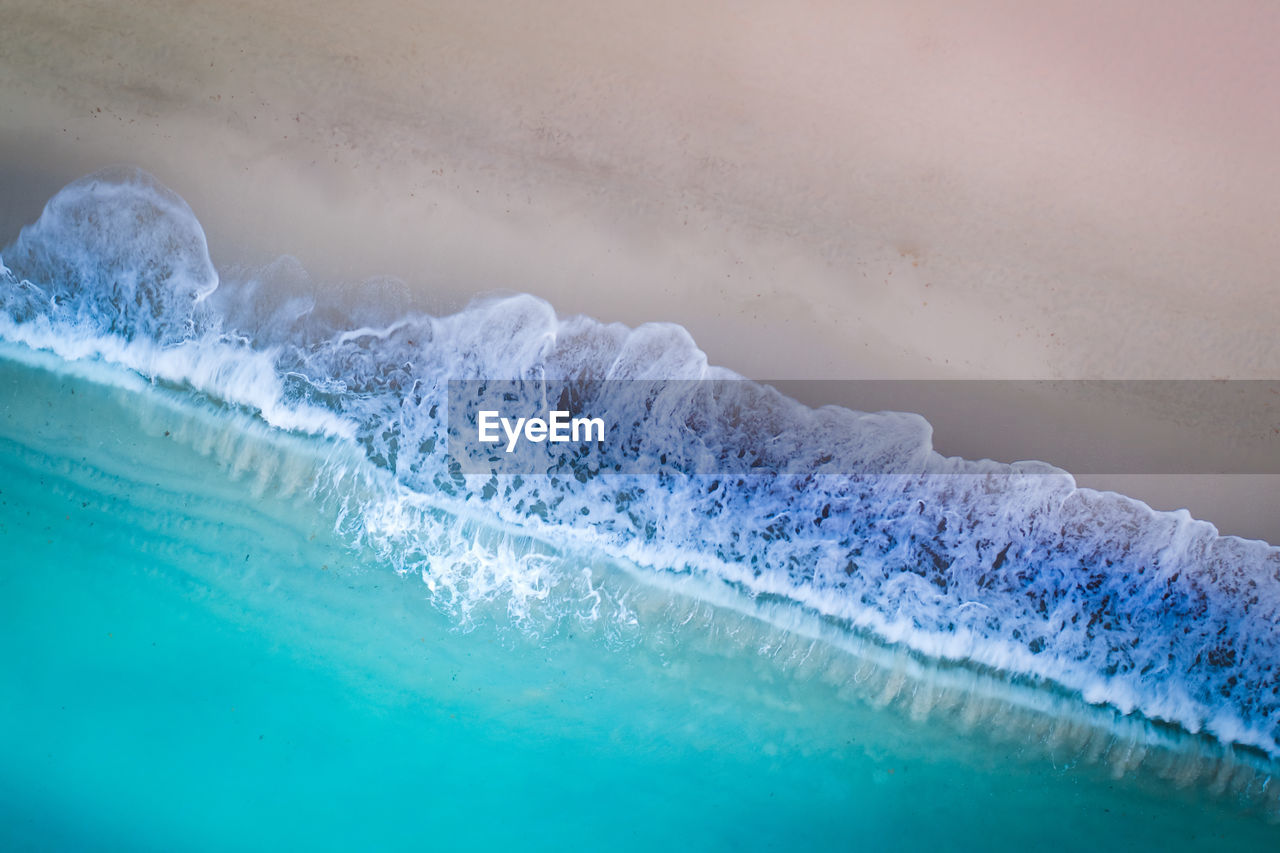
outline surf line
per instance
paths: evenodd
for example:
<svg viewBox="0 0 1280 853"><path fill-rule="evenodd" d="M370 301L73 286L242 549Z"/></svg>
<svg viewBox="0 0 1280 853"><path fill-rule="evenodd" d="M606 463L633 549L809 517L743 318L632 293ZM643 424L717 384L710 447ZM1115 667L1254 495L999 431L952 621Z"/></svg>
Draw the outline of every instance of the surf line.
<svg viewBox="0 0 1280 853"><path fill-rule="evenodd" d="M557 443L603 441L605 433L604 419L597 417L570 417L570 412L563 410L550 411L547 418L535 417L521 417L513 419L501 416L497 410L482 410L478 412L477 437L479 442L488 444L502 442L499 427L506 438L505 452L511 453L522 438L532 443L551 442Z"/></svg>

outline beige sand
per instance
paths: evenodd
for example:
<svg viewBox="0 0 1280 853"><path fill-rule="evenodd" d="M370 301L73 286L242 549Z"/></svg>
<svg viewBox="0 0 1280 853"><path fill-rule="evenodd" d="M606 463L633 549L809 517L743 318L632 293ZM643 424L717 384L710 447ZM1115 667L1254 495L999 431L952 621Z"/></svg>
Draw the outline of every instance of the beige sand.
<svg viewBox="0 0 1280 853"><path fill-rule="evenodd" d="M0 4L0 241L6 241L61 184L99 166L126 161L146 167L185 197L203 221L217 262L261 261L290 252L320 277L397 276L433 294L442 310L495 287L546 296L560 311L628 322L671 319L687 326L714 361L756 377L1279 377L1280 151L1280 8L1261 0L1214 6L1191 2L942 2L570 0L433 2L133 2L125 4L3 0ZM1186 496L1149 493L1156 504L1192 503Z"/></svg>

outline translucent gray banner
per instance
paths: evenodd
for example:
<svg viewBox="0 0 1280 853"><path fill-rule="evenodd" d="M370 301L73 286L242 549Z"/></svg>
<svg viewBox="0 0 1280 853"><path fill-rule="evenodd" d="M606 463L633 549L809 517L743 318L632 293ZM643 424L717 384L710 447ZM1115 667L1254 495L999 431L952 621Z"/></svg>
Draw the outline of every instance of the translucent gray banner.
<svg viewBox="0 0 1280 853"><path fill-rule="evenodd" d="M463 473L542 474L588 477L612 474L740 476L985 473L993 469L959 464L960 459L1014 463L1038 460L1077 474L1280 474L1280 382L1188 380L1084 381L787 380L767 382L716 380L462 380L449 382L448 453Z"/></svg>

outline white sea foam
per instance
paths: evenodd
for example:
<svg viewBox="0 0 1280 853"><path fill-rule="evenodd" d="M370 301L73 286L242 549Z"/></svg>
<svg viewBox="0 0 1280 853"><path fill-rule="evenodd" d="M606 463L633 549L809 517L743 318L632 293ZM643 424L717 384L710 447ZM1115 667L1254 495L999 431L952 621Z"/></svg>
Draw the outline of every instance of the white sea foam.
<svg viewBox="0 0 1280 853"><path fill-rule="evenodd" d="M458 471L447 456L447 385L451 379L620 380L727 380L735 374L710 365L684 329L667 323L628 328L580 317L560 318L547 302L528 296L484 299L449 317L415 312L395 283L380 282L368 303L323 293L287 258L262 271L218 279L197 219L181 201L141 173L119 172L87 178L66 188L4 253L0 277L0 337L73 360L102 361L254 411L272 426L333 436L358 448L386 482L374 488L357 475L323 498L338 502L339 529L352 540L375 548L400 570L422 576L433 596L465 617L479 603L503 600L516 621L549 606L566 579L543 543L601 553L637 566L654 580L686 576L749 601L785 603L917 653L1059 686L1091 702L1177 723L1186 729L1280 754L1280 549L1228 537L1183 513L1160 513L1123 496L1078 489L1068 473L1040 464L1003 465L942 457L932 450L930 424L915 415L809 408L747 381L713 394L674 384L620 413L603 462L649 459L650 474L601 476L600 466L518 477ZM684 446L715 474L691 473L665 451ZM596 587L575 575L571 587L599 617Z"/></svg>

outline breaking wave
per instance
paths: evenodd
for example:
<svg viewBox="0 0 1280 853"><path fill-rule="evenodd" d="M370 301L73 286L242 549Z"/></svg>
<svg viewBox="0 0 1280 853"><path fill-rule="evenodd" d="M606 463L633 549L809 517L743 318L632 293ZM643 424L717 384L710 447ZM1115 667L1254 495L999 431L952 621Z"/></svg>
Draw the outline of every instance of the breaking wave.
<svg viewBox="0 0 1280 853"><path fill-rule="evenodd" d="M629 327L560 315L531 295L481 299L451 316L433 316L415 308L409 288L389 280L344 291L316 284L288 257L264 269L218 276L197 219L181 199L138 170L112 170L71 183L0 256L0 338L72 360L101 360L129 368L154 382L254 414L273 427L322 435L355 451L382 479L336 480L340 531L404 572L422 576L432 598L464 619L481 603L500 602L518 623L553 609L566 564L547 555L568 547L626 562L651 580L722 599L757 603L770 614L797 608L844 632L930 659L959 663L1053 689L1277 756L1280 746L1280 548L1226 536L1184 512L1162 513L1123 496L1077 488L1070 474L1041 463L1003 464L943 457L932 450L930 425L917 415L809 408L708 362L684 329L671 323ZM603 473L599 467L523 475L462 471L448 455L447 384L458 379L530 380L554 390L569 382L658 379L643 409L611 431L603 462L650 456L650 474ZM661 451L690 438L715 464L714 473L690 473ZM603 619L590 580L573 605ZM611 618L637 618L615 607Z"/></svg>

